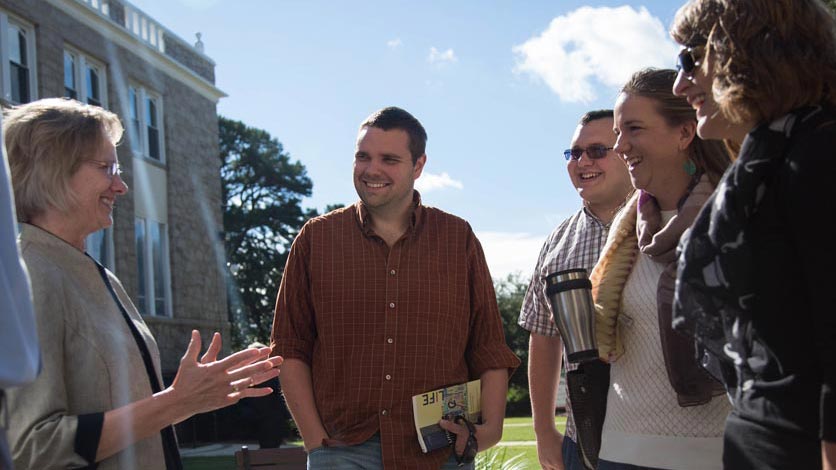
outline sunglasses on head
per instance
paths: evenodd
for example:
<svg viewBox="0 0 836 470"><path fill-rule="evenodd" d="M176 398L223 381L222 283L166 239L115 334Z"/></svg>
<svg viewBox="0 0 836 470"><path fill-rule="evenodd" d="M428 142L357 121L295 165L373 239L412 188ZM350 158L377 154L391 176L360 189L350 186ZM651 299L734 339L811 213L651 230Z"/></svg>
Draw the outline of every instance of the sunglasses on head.
<svg viewBox="0 0 836 470"><path fill-rule="evenodd" d="M613 147L609 147L599 144L593 144L585 148L575 147L564 151L564 156L567 161L572 160L579 161L585 151L589 159L595 160L601 159L607 156L608 151L613 149Z"/></svg>
<svg viewBox="0 0 836 470"><path fill-rule="evenodd" d="M705 49L705 46L697 46L693 47L684 47L678 55L677 64L677 69L682 71L688 76L692 75L696 67L700 65L700 61L703 57Z"/></svg>

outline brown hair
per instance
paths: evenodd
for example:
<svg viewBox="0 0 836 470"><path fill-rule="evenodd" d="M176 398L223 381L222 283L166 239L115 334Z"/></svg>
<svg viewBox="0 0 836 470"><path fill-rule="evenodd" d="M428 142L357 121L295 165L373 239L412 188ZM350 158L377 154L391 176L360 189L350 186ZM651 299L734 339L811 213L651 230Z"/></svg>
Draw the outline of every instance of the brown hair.
<svg viewBox="0 0 836 470"><path fill-rule="evenodd" d="M695 112L684 97L675 96L672 91L677 72L670 69L658 69L648 68L636 72L622 88L621 92L628 95L641 96L655 101L657 111L670 126L677 126L690 121L696 122ZM711 140L703 140L696 135L689 146L689 156L696 166L698 171L706 173L713 185L716 185L730 162L730 156L723 142Z"/></svg>
<svg viewBox="0 0 836 470"><path fill-rule="evenodd" d="M117 116L109 111L73 100L51 97L15 107L5 112L3 124L4 138L7 151L16 206L17 217L20 222L28 222L34 216L50 207L66 212L76 198L69 188L69 180L83 161L93 155L107 140L116 146L123 135L123 128Z"/></svg>
<svg viewBox="0 0 836 470"><path fill-rule="evenodd" d="M374 127L386 131L394 129L398 129L406 132L409 138L409 148L414 165L421 156L425 154L425 150L427 138L427 134L423 126L416 118L406 111L397 107L387 107L377 111L364 120L360 127L361 129L365 127Z"/></svg>
<svg viewBox="0 0 836 470"><path fill-rule="evenodd" d="M715 66L712 92L722 114L731 122L768 122L798 107L825 103L836 104L836 25L832 12L820 0L691 0L677 11L670 35L683 46L707 45L706 54L713 54Z"/></svg>

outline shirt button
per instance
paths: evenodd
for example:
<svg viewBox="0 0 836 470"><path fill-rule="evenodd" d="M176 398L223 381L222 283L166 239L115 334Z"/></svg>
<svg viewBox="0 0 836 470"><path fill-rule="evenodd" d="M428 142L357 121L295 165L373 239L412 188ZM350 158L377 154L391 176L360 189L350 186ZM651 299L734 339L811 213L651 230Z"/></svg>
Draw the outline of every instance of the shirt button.
<svg viewBox="0 0 836 470"><path fill-rule="evenodd" d="M395 303L393 302L389 304L389 307L392 309L396 308L395 307Z"/></svg>
<svg viewBox="0 0 836 470"><path fill-rule="evenodd" d="M392 344L394 342L393 338L388 338L387 341L387 343Z"/></svg>
<svg viewBox="0 0 836 470"><path fill-rule="evenodd" d="M395 274L396 276L396 271L397 270L394 269L390 270L390 275L394 276Z"/></svg>
<svg viewBox="0 0 836 470"><path fill-rule="evenodd" d="M388 410L385 409L381 411L381 415L386 416L388 415Z"/></svg>
<svg viewBox="0 0 836 470"><path fill-rule="evenodd" d="M391 380L391 375L387 374L385 377L385 379L388 380L386 381Z"/></svg>

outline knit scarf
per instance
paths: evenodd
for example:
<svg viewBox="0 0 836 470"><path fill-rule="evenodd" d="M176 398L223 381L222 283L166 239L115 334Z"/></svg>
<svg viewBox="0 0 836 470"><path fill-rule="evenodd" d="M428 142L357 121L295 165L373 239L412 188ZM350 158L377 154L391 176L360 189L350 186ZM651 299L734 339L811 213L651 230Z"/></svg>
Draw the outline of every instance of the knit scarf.
<svg viewBox="0 0 836 470"><path fill-rule="evenodd" d="M676 393L680 406L691 406L706 403L714 395L722 392L722 388L698 364L693 340L675 333L672 328L671 317L677 266L676 248L681 236L689 227L714 189L706 175L694 179L677 206L677 214L663 226L660 208L656 199L646 191L640 191L628 204L627 208L616 218L600 259L590 276L596 306L596 335L600 358L612 363L625 353L618 328L618 317L623 309L621 300L624 288L639 251L655 262L663 264L665 268L657 283L657 307L661 346L670 383Z"/></svg>

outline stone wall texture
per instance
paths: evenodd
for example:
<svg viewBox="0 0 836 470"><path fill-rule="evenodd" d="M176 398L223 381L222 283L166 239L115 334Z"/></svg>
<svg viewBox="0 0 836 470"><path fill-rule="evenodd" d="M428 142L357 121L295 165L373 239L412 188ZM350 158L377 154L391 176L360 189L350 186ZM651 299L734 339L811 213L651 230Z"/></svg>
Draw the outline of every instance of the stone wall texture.
<svg viewBox="0 0 836 470"><path fill-rule="evenodd" d="M146 316L146 321L154 332L162 355L163 374L169 378L173 375L185 350L191 329L200 329L206 345L214 330L229 338L226 290L222 274L223 252L220 236L222 230L220 169L216 104L186 84L173 78L143 58L159 53L148 47L140 55L109 40L98 30L89 27L44 0L0 0L0 10L33 24L36 30L38 93L39 98L63 95L63 51L66 44L107 65L108 108L120 116L124 124L128 122L128 84L135 84L161 95L162 101L166 162L162 166L167 172L168 230L173 318ZM137 291L137 257L134 241L134 193L130 192L118 200L114 213L115 272L133 299ZM182 42L171 41L177 45L166 50L168 54L209 81L214 81L214 65L196 53L187 51ZM125 171L122 178L133 187L132 166L134 156L126 132L125 141L118 148L119 159ZM118 6L110 16L125 14Z"/></svg>

